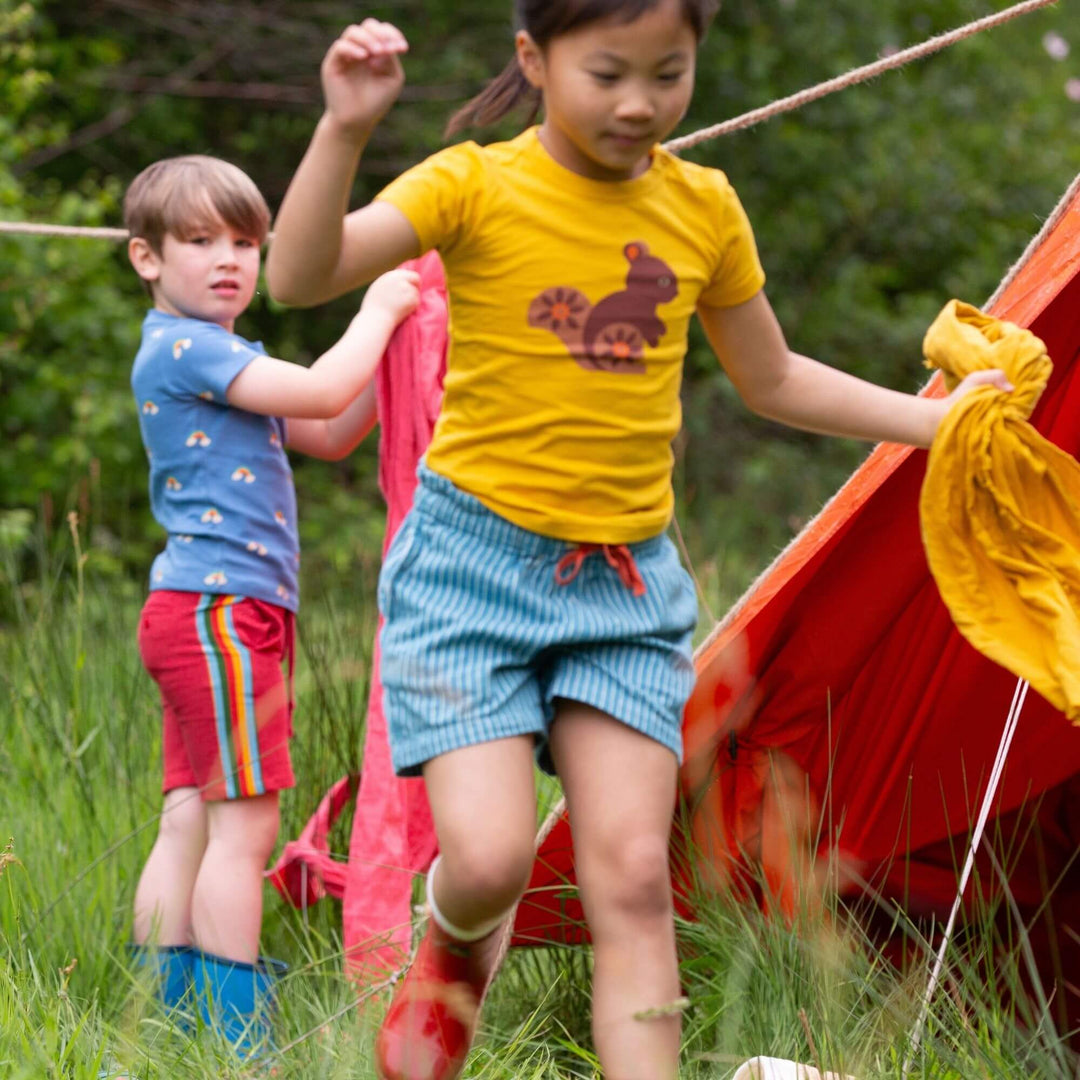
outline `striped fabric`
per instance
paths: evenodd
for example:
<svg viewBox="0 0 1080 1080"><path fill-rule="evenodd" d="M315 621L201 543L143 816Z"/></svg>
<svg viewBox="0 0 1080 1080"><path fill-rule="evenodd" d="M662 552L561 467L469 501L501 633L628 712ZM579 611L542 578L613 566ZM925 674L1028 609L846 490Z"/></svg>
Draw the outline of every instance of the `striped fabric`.
<svg viewBox="0 0 1080 1080"><path fill-rule="evenodd" d="M234 595L201 594L195 613L196 629L204 654L213 697L217 738L227 799L265 794L266 790L262 773L257 728L251 654L236 632L232 614L232 606L240 598Z"/></svg>
<svg viewBox="0 0 1080 1080"><path fill-rule="evenodd" d="M414 503L384 560L379 586L383 686L394 769L400 775L416 775L424 761L465 746L520 735L534 735L542 768L551 768L545 741L558 698L590 704L681 755L681 713L692 686L691 637L698 614L694 587L665 534L628 546L621 561L610 553L538 535L502 518L423 464Z"/></svg>

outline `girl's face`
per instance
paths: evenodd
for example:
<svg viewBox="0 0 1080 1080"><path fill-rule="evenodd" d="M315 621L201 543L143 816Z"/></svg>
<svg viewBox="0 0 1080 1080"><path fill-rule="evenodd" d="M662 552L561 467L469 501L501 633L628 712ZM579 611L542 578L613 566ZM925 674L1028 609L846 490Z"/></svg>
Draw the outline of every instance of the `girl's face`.
<svg viewBox="0 0 1080 1080"><path fill-rule="evenodd" d="M549 152L560 164L584 176L605 180L622 180L642 174L649 167L651 147L677 127L689 104L693 91L696 38L683 14L680 0L663 0L629 24L608 20L591 23L552 39L542 51L525 32L518 33L518 60L528 80L543 92L545 115L540 136Z"/></svg>

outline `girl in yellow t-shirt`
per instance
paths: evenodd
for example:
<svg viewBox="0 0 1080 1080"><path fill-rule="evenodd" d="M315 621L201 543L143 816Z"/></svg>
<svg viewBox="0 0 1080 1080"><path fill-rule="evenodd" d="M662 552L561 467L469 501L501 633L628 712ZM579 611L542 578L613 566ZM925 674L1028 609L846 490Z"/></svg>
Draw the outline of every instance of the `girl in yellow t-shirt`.
<svg viewBox="0 0 1080 1080"><path fill-rule="evenodd" d="M375 1047L383 1077L446 1080L462 1068L492 967L496 931L522 891L534 857L534 751L562 778L572 823L578 881L594 947L593 1031L602 1069L615 1080L675 1076L681 1024L670 1004L679 996L667 846L676 792L681 713L692 681L690 640L697 613L693 589L665 534L672 510L670 443L680 425L679 391L689 318L696 312L727 375L754 411L807 430L927 446L951 402L978 383L1008 387L999 371L968 378L948 400L928 400L885 390L790 352L763 290L764 278L747 218L724 173L683 162L657 145L680 121L691 99L696 49L715 7L714 0L518 0L515 56L501 76L452 120L450 131L490 123L524 100L543 121L507 143L453 145L406 173L365 208L345 213L357 163L372 130L400 92L405 39L395 27L373 20L348 28L331 47L321 69L327 108L282 205L267 266L271 290L282 301L313 305L359 286L404 260L437 247L446 265L452 322L444 405L421 475L415 505L396 537L379 578L383 679L395 769L425 776L441 853L428 878L430 925L413 967L394 998Z"/></svg>

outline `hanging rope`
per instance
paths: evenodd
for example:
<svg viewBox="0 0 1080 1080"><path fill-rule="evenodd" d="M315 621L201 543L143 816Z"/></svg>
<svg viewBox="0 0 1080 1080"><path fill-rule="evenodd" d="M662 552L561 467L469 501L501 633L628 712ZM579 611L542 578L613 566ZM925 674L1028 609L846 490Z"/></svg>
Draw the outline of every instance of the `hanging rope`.
<svg viewBox="0 0 1080 1080"><path fill-rule="evenodd" d="M750 127L784 113L797 109L826 96L875 77L885 72L904 66L976 34L994 27L1035 10L1055 4L1058 0L1026 0L1010 8L967 24L917 45L858 68L757 109L666 143L666 149L676 152L695 146L704 141Z"/></svg>
<svg viewBox="0 0 1080 1080"><path fill-rule="evenodd" d="M826 96L911 63L974 35L1036 10L1056 4L1059 0L1024 0L1022 2L869 64L853 69L847 73L728 120L665 143L665 148L676 153L711 139L753 126L783 113L795 110ZM12 234L77 237L92 239L126 240L129 234L126 230L113 228L94 228L0 221L0 234Z"/></svg>

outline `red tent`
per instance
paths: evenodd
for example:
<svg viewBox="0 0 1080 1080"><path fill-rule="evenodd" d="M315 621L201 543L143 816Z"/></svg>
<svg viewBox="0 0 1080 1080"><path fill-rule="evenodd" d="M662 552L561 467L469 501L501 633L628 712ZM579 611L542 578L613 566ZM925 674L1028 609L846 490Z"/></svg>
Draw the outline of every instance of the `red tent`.
<svg viewBox="0 0 1080 1080"><path fill-rule="evenodd" d="M971 825L975 820L1017 680L976 653L955 631L928 570L919 534L918 498L927 455L908 448L883 444L769 568L697 652L698 682L685 716L686 761L681 775L686 808L681 839L693 839L695 873L790 909L798 883L812 866L833 866L846 894L868 890L900 901L911 915L948 915ZM1072 861L1080 846L1080 730L1033 693L1027 699L999 790L988 835L1005 859L1010 887L1028 922L1047 988L1057 983L1056 1005L1080 1022L1080 990L1069 985L1069 972L1080 970L1080 857ZM993 314L1031 329L1045 341L1056 370L1031 421L1042 434L1075 457L1080 446L1080 186L1076 185L991 306ZM514 944L583 940L568 823L558 811L552 818L515 925ZM999 881L986 852L977 865L976 887L989 894ZM686 908L685 868L675 872L677 892ZM923 393L942 394L939 377ZM1040 912L1044 896L1056 881L1051 902Z"/></svg>

